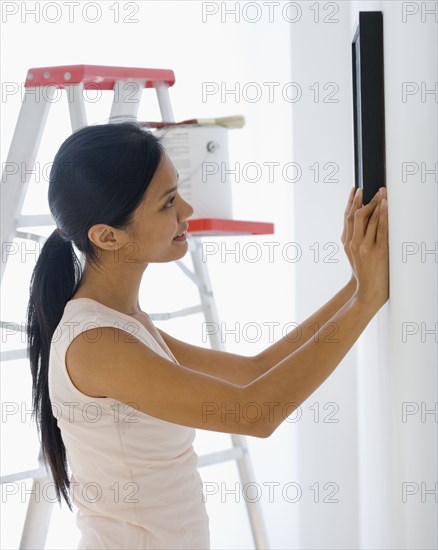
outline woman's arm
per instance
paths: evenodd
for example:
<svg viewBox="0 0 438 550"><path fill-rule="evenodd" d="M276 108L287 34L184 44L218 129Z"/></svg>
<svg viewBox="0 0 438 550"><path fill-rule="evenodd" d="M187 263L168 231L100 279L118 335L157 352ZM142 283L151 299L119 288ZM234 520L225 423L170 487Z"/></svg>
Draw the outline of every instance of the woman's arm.
<svg viewBox="0 0 438 550"><path fill-rule="evenodd" d="M356 291L341 309L318 332L316 338L311 338L297 350L286 357L253 382L242 388L243 396L261 407L269 407L269 411L263 410L263 423L265 427L265 435L269 436L292 412L291 404L294 410L303 403L329 376L351 348L379 309L387 302L389 295L388 212L386 199L379 202L374 198L369 203L354 211L354 227L351 240L348 245L352 255L355 276L358 282ZM336 331L335 335L330 325L334 325Z"/></svg>
<svg viewBox="0 0 438 550"><path fill-rule="evenodd" d="M318 330L327 322L344 306L357 290L357 278L353 256L350 246L352 241L356 211L360 210L362 206L362 196L360 190L355 194L355 187L352 187L344 214L344 224L341 241L352 268L352 275L350 280L336 295L297 328L291 331L280 340L257 355L248 357L221 351L208 349L188 344L177 339L158 329L169 348L180 363L191 369L211 375L241 386L248 384L268 371L275 364L307 343ZM386 196L386 188L381 188L382 193L377 194L372 200L369 208ZM336 329L336 325L331 325L332 329Z"/></svg>
<svg viewBox="0 0 438 550"><path fill-rule="evenodd" d="M294 329L277 342L257 355L253 356L247 356L196 346L177 339L161 329L157 329L179 363L195 371L204 373L241 386L245 386L265 373L274 365L306 343L338 310L342 308L355 292L356 288L356 280L353 276L348 284L343 287L336 295L303 323L299 329ZM302 332L299 339L295 337L299 330Z"/></svg>
<svg viewBox="0 0 438 550"><path fill-rule="evenodd" d="M282 360L253 382L242 388L243 405L247 402L258 409L262 416L266 437L273 433L279 425L323 383L336 368L364 330L381 306L362 299L355 293L331 320L337 327L337 334L333 337L327 337L331 332L325 324L318 332L318 338L310 338L305 344Z"/></svg>
<svg viewBox="0 0 438 550"><path fill-rule="evenodd" d="M281 340L276 342L255 356L253 358L258 366L258 372L265 373L274 365L301 347L311 338L316 336L320 328L326 323L348 302L355 292L357 287L356 279L353 275L348 283L325 304L301 324L296 328L284 335ZM334 324L331 328L335 329Z"/></svg>
<svg viewBox="0 0 438 550"><path fill-rule="evenodd" d="M336 342L326 341L325 326L319 330L320 338L312 338L296 351L292 353L254 381L244 386L239 386L201 372L197 372L163 357L125 331L111 327L93 328L75 337L66 352L66 366L71 379L76 388L91 399L104 396L126 404L141 412L169 422L201 429L260 437L268 437L294 410L312 393L316 390L336 367L357 339L380 306L373 305L372 300L363 300L356 293L333 318L339 329ZM260 413L254 415L255 406Z"/></svg>

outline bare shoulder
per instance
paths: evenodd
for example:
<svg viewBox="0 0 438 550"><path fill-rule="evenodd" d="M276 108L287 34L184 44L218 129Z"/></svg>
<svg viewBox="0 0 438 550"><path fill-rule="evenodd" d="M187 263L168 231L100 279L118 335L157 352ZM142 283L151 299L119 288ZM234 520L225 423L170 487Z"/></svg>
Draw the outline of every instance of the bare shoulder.
<svg viewBox="0 0 438 550"><path fill-rule="evenodd" d="M95 381L99 379L99 366L101 362L100 358L104 356L109 340L116 341L116 335L115 330L111 327L96 327L82 332L72 339L67 349L65 357L65 362L67 371L72 382L77 389L86 395L93 397L108 397L100 392Z"/></svg>
<svg viewBox="0 0 438 550"><path fill-rule="evenodd" d="M91 397L108 397L123 403L128 403L146 414L174 423L208 430L265 437L265 428L263 424L247 423L245 419L222 415L219 407L213 407L213 411L210 403L223 403L228 409L235 406L242 399L242 387L177 363L157 353L131 334L119 328L107 326L89 329L76 336L69 345L66 354L66 367L73 384L83 393ZM206 404L210 405L206 415Z"/></svg>

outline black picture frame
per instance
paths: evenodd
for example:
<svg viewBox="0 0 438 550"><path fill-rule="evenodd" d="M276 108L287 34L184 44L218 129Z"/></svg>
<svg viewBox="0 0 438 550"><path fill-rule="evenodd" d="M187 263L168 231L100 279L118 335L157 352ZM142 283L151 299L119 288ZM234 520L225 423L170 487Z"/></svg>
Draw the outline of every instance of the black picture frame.
<svg viewBox="0 0 438 550"><path fill-rule="evenodd" d="M355 187L363 187L363 205L367 204L377 192L380 186L386 187L385 138L384 74L383 35L383 13L379 11L359 12L352 42L352 73L353 95L354 145Z"/></svg>

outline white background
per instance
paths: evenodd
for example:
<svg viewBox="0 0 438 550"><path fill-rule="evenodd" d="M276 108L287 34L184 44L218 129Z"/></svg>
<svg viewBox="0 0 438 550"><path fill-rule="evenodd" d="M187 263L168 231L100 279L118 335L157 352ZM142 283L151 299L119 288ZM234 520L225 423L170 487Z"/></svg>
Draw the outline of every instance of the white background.
<svg viewBox="0 0 438 550"><path fill-rule="evenodd" d="M234 324L278 322L277 340L287 322L302 322L344 285L349 277L349 267L340 245L343 210L353 181L350 48L357 9L384 10L387 126L387 178L392 246L391 299L326 383L303 404L299 422L284 422L268 440L248 438L256 479L262 490L262 504L271 548L432 548L436 539L432 500L400 506L400 480L436 483L433 424L412 425L408 432L397 415L402 401L428 402L429 408L437 399L433 341L411 343L409 360L402 361L406 348L400 345L400 324L403 320L436 321L436 268L433 263L402 264L398 252L403 241L432 242L436 239L436 183L401 185L401 160L436 161L436 108L432 102L400 103L402 80L436 82L433 23L421 22L420 14L402 23L402 2L335 2L337 23L328 23L332 11L326 2L300 2L300 18L295 11L282 12L283 1L271 20L268 8L259 2L261 18L253 23L255 9L243 2L237 10L241 20L226 14L221 3L208 3L219 12L203 19L206 2L175 2L138 2L137 23L122 22L131 10L120 1L120 23L114 23L113 2L100 2L102 17L95 23L86 22L80 8L70 25L66 8L56 24L20 11L2 24L2 81L18 88L17 92L2 97L2 161L6 156L20 108L24 79L29 68L73 64L168 68L175 70L176 83L170 92L176 120L242 114L247 118L244 129L229 131L230 163L299 162L303 170L301 179L292 184L280 177L270 184L266 173L259 183L242 182L233 184L233 218L275 222L275 235L215 239L222 247L255 242L266 252L256 263L241 255L238 262L232 255L209 257L209 268L221 320L231 328ZM146 312L169 311L197 303L196 293L175 266L150 265L141 287L141 304ZM207 500L213 548L251 548L252 542L243 503L231 494ZM34 467L37 448L34 428L17 414L2 422L2 474ZM29 279L35 259L30 256L23 261L14 258L2 284L2 319L24 322ZM52 106L38 159L41 164L51 161L59 145L71 133L66 97ZM25 361L2 366L2 401L30 404L30 378ZM78 536L71 513L56 506L46 548L74 548ZM18 496L3 503L2 548L17 548L24 516ZM181 339L202 345L201 315L182 320L155 324ZM267 329L252 345L241 331L239 343L232 334L226 337L226 350L245 355L256 354L270 344ZM47 181L33 182L22 213L47 213ZM226 482L229 489L237 479L235 466L229 463L200 470L205 482ZM292 504L279 493L271 504L266 483L299 483L304 493L299 501ZM270 263L263 242L279 242L278 251L291 242L298 242L304 255L294 264L280 253ZM198 431L197 443L199 453L229 446L229 436ZM310 485L334 482L339 486L338 503L315 502ZM337 82L337 103L315 102L313 83ZM337 162L337 183L316 182L310 165ZM87 106L88 123L103 121L109 113L111 94ZM337 262L316 261L310 246L338 243ZM158 120L159 114L153 92L145 91L138 118ZM339 423L330 424L314 418L315 402L321 411L327 403L337 403ZM209 97L203 102L202 85L211 81L228 90L240 86L241 94ZM293 104L280 92L291 81L298 82L304 95ZM243 93L245 83L256 83L263 92L259 100ZM416 295L409 292L407 280L422 282ZM409 442L420 442L424 450L419 460ZM279 83L272 102L269 96L267 82ZM398 475L384 487L381 482L394 470ZM414 394L407 391L415 381L418 385ZM91 6L85 16L96 17ZM36 5L42 15L45 1Z"/></svg>

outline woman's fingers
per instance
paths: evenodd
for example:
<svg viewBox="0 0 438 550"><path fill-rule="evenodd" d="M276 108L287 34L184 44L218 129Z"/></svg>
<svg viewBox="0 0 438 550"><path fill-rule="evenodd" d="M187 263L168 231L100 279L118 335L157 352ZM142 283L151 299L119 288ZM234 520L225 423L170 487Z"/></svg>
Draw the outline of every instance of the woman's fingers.
<svg viewBox="0 0 438 550"><path fill-rule="evenodd" d="M364 217L364 222L359 224L361 229L357 228L356 233L356 238L363 238L366 232L367 222L382 198L386 198L386 188L379 188L379 190L367 205L362 205L363 195L362 187L357 189L353 188L351 189L348 201L347 207L344 213L344 229L341 238L342 242L346 247L353 238L356 224L356 215L360 210L360 216Z"/></svg>
<svg viewBox="0 0 438 550"><path fill-rule="evenodd" d="M356 278L358 292L369 300L378 300L382 306L387 300L389 295L389 280L388 273L389 269L388 252L388 217L386 195L386 190L376 195L369 203L358 208L353 215L354 219L353 236L348 246L354 268L354 274ZM349 217L351 217L352 207Z"/></svg>
<svg viewBox="0 0 438 550"><path fill-rule="evenodd" d="M350 211L353 210L353 211L362 206L363 194L363 190L362 188L358 188L354 196L354 197Z"/></svg>
<svg viewBox="0 0 438 550"><path fill-rule="evenodd" d="M368 221L371 215L372 215L378 204L376 197L372 197L374 198L367 204L358 209L354 213L354 225L353 230L352 241L359 245L363 240L366 232Z"/></svg>
<svg viewBox="0 0 438 550"><path fill-rule="evenodd" d="M378 224L376 239L377 245L384 247L388 247L388 205L387 200L382 200L380 204L380 214Z"/></svg>
<svg viewBox="0 0 438 550"><path fill-rule="evenodd" d="M343 244L345 243L347 234L348 216L354 197L355 187L352 187L350 191L343 217L344 217L343 232L342 230L341 240Z"/></svg>
<svg viewBox="0 0 438 550"><path fill-rule="evenodd" d="M346 208L344 212L344 214L348 214L350 210L353 203L354 197L355 197L356 189L355 187L352 187L349 195Z"/></svg>
<svg viewBox="0 0 438 550"><path fill-rule="evenodd" d="M370 217L366 228L366 232L363 241L364 244L370 245L374 245L376 241L376 236L378 224L379 224L380 208L381 203L379 201L377 205L374 209Z"/></svg>
<svg viewBox="0 0 438 550"><path fill-rule="evenodd" d="M345 221L344 225L346 233L345 237L345 241L350 240L353 233L354 219L355 213L362 205L362 197L363 193L361 188L358 188L352 198L348 211L345 215Z"/></svg>
<svg viewBox="0 0 438 550"><path fill-rule="evenodd" d="M380 187L378 193L380 198L387 198L387 191L386 187Z"/></svg>

